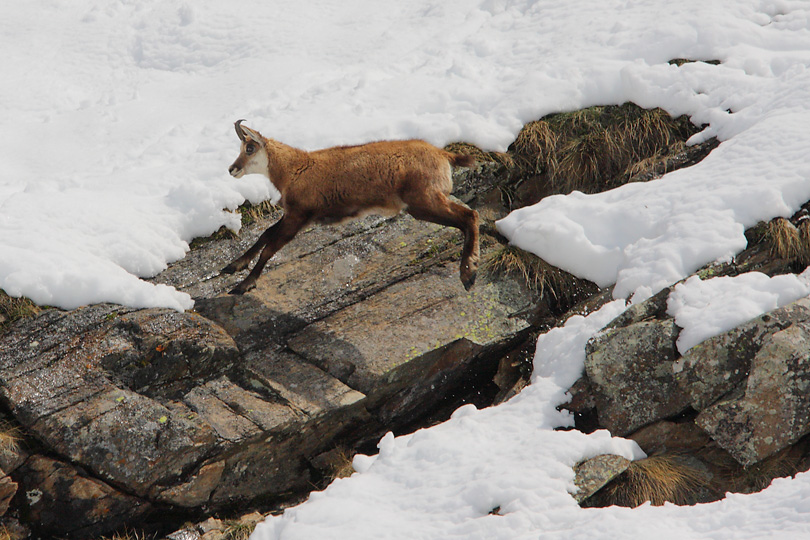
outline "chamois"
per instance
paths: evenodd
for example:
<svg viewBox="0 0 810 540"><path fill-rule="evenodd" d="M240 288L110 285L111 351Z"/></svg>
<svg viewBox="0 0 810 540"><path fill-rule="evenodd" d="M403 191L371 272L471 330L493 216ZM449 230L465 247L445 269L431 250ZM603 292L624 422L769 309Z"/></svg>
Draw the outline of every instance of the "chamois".
<svg viewBox="0 0 810 540"><path fill-rule="evenodd" d="M265 174L281 195L280 204L284 211L282 217L264 232L253 246L223 269L222 273L231 274L245 269L258 254L259 258L249 275L232 290L230 294L242 294L253 288L267 261L309 223L336 223L370 214L395 215L404 210L417 219L459 228L465 237L459 275L466 290L474 285L479 256L479 221L477 212L448 198L452 185L451 166L471 167L476 162L472 156L447 152L421 140L386 141L354 146L342 146L307 152L264 137L258 132L242 125L240 120L235 123L235 130L241 142L240 155L229 168L229 173L235 178L254 173Z"/></svg>

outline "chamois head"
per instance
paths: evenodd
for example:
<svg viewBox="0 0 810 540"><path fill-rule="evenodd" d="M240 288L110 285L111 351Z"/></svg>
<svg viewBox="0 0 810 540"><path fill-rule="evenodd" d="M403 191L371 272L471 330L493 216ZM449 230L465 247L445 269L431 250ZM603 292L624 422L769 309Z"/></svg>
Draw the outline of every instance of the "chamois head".
<svg viewBox="0 0 810 540"><path fill-rule="evenodd" d="M235 129L238 136L242 142L239 156L229 168L229 173L236 178L240 178L246 174L251 174L255 173L268 175L268 157L265 145L265 139L260 133L240 124L245 120L239 120L235 122Z"/></svg>

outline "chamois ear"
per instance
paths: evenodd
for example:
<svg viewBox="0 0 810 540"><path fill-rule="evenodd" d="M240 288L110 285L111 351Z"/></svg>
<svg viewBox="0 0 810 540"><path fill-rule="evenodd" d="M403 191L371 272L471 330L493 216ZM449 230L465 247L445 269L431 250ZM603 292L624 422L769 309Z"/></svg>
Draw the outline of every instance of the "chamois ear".
<svg viewBox="0 0 810 540"><path fill-rule="evenodd" d="M264 138L259 132L246 127L242 127L247 137L258 143L263 144Z"/></svg>

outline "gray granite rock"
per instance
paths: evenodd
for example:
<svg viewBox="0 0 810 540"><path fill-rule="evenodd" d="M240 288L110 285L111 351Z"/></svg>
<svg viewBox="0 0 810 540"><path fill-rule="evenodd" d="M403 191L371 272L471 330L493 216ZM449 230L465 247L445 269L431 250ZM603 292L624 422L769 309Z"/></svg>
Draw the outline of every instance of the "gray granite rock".
<svg viewBox="0 0 810 540"><path fill-rule="evenodd" d="M672 366L677 357L675 342L679 332L673 320L652 320L633 323L625 327L609 327L596 335L587 345L585 368L594 392L600 423L617 435L626 435L649 423L678 414L689 405L687 396L675 381Z"/></svg>

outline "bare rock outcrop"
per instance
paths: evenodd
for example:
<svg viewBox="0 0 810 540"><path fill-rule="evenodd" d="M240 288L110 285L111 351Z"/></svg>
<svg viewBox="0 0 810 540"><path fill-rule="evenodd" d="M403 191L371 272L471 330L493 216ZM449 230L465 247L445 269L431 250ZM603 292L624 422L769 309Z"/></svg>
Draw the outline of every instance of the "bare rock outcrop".
<svg viewBox="0 0 810 540"><path fill-rule="evenodd" d="M810 352L810 300L805 298L756 318L694 347L681 357L674 348L678 332L675 322L665 317L640 320L630 312L591 339L587 348L586 372L601 425L620 435L628 435L648 425L691 411L697 413L695 422L715 443L728 452L743 466L753 465L784 449L810 433ZM656 313L661 316L661 311L642 304L635 313Z"/></svg>
<svg viewBox="0 0 810 540"><path fill-rule="evenodd" d="M768 313L693 348L683 358L684 379L698 379L702 384L690 386L700 390L693 393L695 408L701 411L695 422L744 466L753 465L793 444L810 432L810 299L804 298L784 307ZM716 384L708 384L708 372Z"/></svg>
<svg viewBox="0 0 810 540"><path fill-rule="evenodd" d="M520 279L482 274L472 292L465 291L458 277L459 231L402 217L391 220L371 218L343 227L316 227L303 232L269 264L255 290L241 297L225 294L241 276L218 276L216 271L269 225L261 221L246 230L243 238L208 242L155 279L187 291L196 298L195 311L183 313L162 309L136 310L113 305L92 305L71 311L46 310L37 318L18 322L0 337L0 403L27 436L27 453L10 476L26 496L18 496L20 515L29 516L36 533L83 538L153 515L228 508L311 488L315 459L339 444L353 444L376 438L428 414L473 372L497 369L499 356L526 337L536 296ZM489 238L482 247L483 255L500 247Z"/></svg>

